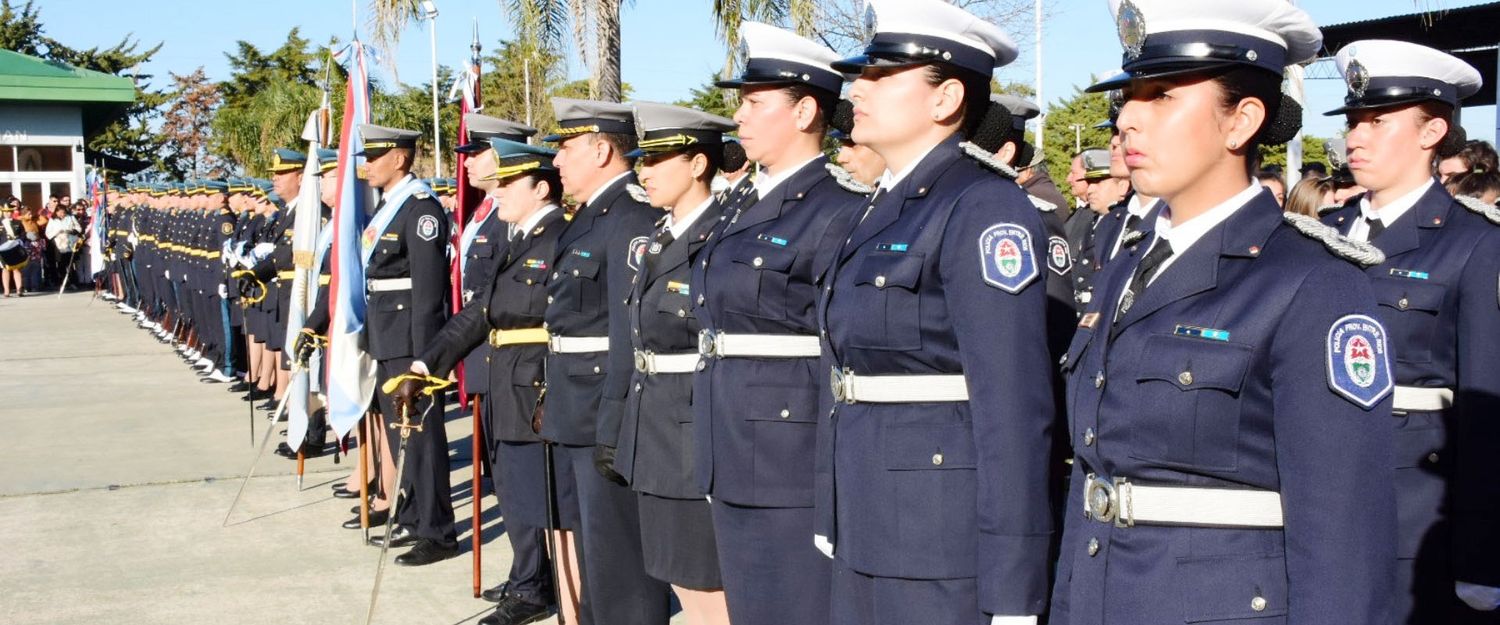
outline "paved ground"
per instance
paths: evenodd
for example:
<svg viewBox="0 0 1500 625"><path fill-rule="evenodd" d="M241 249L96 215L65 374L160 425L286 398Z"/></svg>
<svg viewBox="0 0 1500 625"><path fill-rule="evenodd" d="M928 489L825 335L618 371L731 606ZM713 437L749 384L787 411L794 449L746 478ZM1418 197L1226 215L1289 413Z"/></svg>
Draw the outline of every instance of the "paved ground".
<svg viewBox="0 0 1500 625"><path fill-rule="evenodd" d="M84 293L0 300L0 490L0 535L7 539L0 561L0 624L168 624L363 623L378 551L360 544L359 532L340 529L352 503L330 498L328 484L347 475L351 463L335 465L331 457L308 460L304 491L295 489L294 464L267 452L227 528L220 525L253 455L245 403L216 385L204 385L173 352L106 303ZM458 558L416 570L388 565L375 623L470 624L487 612L487 604L472 598L468 549ZM458 524L467 531L470 523L469 472L470 420L454 414L449 419ZM500 582L512 556L490 501L483 551L485 586Z"/></svg>

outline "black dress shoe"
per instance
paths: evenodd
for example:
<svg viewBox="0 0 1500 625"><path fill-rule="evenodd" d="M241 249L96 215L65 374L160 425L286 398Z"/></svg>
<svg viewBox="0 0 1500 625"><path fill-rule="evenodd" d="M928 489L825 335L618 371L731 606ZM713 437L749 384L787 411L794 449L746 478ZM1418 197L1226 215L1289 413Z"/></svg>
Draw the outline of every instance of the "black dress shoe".
<svg viewBox="0 0 1500 625"><path fill-rule="evenodd" d="M234 393L243 393L248 391L250 387L247 383L241 380L226 388L228 391Z"/></svg>
<svg viewBox="0 0 1500 625"><path fill-rule="evenodd" d="M390 546L393 548L400 548L417 544L417 543L423 541L416 536L412 530L406 527L399 526L392 529L390 535ZM369 540L369 545L377 547L381 546L386 537L382 535L373 535Z"/></svg>
<svg viewBox="0 0 1500 625"><path fill-rule="evenodd" d="M369 523L371 527L383 525L386 521L389 513L389 509L381 511L372 511L369 515ZM355 517L343 523L342 528L356 530L361 529L361 522L360 518L357 514Z"/></svg>
<svg viewBox="0 0 1500 625"><path fill-rule="evenodd" d="M501 601L507 596L509 588L509 580L491 588L484 590L481 594L481 598L486 601L497 603Z"/></svg>
<svg viewBox="0 0 1500 625"><path fill-rule="evenodd" d="M422 566L442 561L454 557L460 552L456 542L442 543L429 539L417 539L415 546L409 551L396 557L394 561L397 565L406 566Z"/></svg>
<svg viewBox="0 0 1500 625"><path fill-rule="evenodd" d="M479 625L525 625L543 620L550 616L551 612L547 606L528 602L508 594L499 601L495 611L479 621Z"/></svg>
<svg viewBox="0 0 1500 625"><path fill-rule="evenodd" d="M266 411L274 410L277 406L278 402L273 399L268 399L262 403L257 405L256 408L262 410L268 410Z"/></svg>
<svg viewBox="0 0 1500 625"><path fill-rule="evenodd" d="M351 491L344 488L344 484L340 483L333 491L333 497L338 498L351 499L360 497L358 491Z"/></svg>

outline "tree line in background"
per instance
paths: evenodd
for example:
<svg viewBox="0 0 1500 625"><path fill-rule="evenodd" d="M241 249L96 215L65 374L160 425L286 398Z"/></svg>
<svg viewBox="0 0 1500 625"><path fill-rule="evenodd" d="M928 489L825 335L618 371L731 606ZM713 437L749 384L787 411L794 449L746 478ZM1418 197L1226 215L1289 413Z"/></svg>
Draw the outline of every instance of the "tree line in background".
<svg viewBox="0 0 1500 625"><path fill-rule="evenodd" d="M47 36L36 1L0 0L0 47L86 69L134 78L138 99L124 116L88 140L92 150L147 163L163 178L265 173L273 146L297 146L305 119L327 92L335 111L343 110L345 75L332 56L344 43L333 39L317 46L293 27L279 47L268 51L241 40L225 55L231 72L227 79L213 82L200 67L184 74L170 73L164 86L138 70L161 49L162 43L146 48L128 36L109 48L74 49ZM620 0L500 0L500 8L515 34L513 39L500 41L482 57L481 96L485 114L525 122L546 131L556 126L549 100L557 96L625 101L631 88L619 80ZM864 0L708 0L718 35L727 50L721 70L676 102L728 117L734 113L736 92L714 88L713 79L738 73L739 24L746 19L782 25L823 43L841 54L859 50L865 35ZM1055 180L1064 179L1076 146L1107 146L1108 131L1092 127L1108 115L1106 97L1077 91L1049 105L1043 156ZM376 80L372 86L372 116L375 123L421 131L416 171L431 176L431 83L409 85ZM416 0L370 0L368 26L378 55L393 59L399 33L421 16ZM1015 32L1027 32L1032 16L1032 0L953 0L958 4ZM445 148L456 138L459 106L441 106L439 124ZM1326 161L1320 138L1305 138L1305 161ZM445 96L458 73L445 65L438 70L439 93ZM994 90L1034 97L1028 84L994 82ZM576 57L589 74L586 79L568 80L568 61ZM1285 147L1264 150L1267 164L1285 164Z"/></svg>

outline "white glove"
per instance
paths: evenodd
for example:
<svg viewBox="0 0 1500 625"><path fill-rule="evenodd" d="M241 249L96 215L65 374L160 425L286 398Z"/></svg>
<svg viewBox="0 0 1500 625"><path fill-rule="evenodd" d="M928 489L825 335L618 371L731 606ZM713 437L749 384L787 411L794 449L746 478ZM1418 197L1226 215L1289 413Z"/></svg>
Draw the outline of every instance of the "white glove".
<svg viewBox="0 0 1500 625"><path fill-rule="evenodd" d="M1500 607L1500 588L1485 586L1458 581L1454 583L1457 597L1473 609L1481 611L1493 611Z"/></svg>
<svg viewBox="0 0 1500 625"><path fill-rule="evenodd" d="M168 270L164 270L164 278L170 281L171 277L170 271Z"/></svg>
<svg viewBox="0 0 1500 625"><path fill-rule="evenodd" d="M830 542L826 536L814 534L814 545L822 554L831 559L834 557L834 545Z"/></svg>
<svg viewBox="0 0 1500 625"><path fill-rule="evenodd" d="M219 284L217 289L217 293L220 299L227 299L228 294L226 286L223 284Z"/></svg>
<svg viewBox="0 0 1500 625"><path fill-rule="evenodd" d="M430 376L430 371L427 365L423 361L417 360L413 360L409 370L423 376Z"/></svg>
<svg viewBox="0 0 1500 625"><path fill-rule="evenodd" d="M991 621L991 625L1035 625L1037 621L1037 616L1012 616L992 615Z"/></svg>

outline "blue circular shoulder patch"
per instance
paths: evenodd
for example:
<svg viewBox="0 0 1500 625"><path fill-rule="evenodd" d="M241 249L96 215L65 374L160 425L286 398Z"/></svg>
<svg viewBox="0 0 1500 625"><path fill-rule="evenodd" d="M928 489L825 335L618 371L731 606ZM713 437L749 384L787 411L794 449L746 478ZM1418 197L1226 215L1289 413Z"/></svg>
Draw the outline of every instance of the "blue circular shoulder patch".
<svg viewBox="0 0 1500 625"><path fill-rule="evenodd" d="M1327 345L1328 384L1333 390L1362 408L1370 409L1391 392L1394 387L1385 329L1376 319L1364 315L1347 315L1335 321L1329 331Z"/></svg>
<svg viewBox="0 0 1500 625"><path fill-rule="evenodd" d="M983 276L986 283L1012 294L1019 292L1038 276L1039 272L1030 233L1024 227L1009 223L999 223L988 228L980 235L978 243Z"/></svg>

